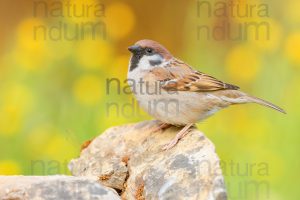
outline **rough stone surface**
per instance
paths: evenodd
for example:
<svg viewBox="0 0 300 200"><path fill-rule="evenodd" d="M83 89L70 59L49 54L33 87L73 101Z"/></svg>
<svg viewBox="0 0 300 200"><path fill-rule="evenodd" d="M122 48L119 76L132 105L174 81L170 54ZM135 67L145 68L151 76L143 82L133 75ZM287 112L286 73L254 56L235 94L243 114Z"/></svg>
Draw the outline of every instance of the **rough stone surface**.
<svg viewBox="0 0 300 200"><path fill-rule="evenodd" d="M66 176L56 175L58 176L0 176L0 199L3 200L72 200L81 200L85 199L104 200L120 200L119 195L112 189L106 187L102 185L97 182L85 178Z"/></svg>
<svg viewBox="0 0 300 200"><path fill-rule="evenodd" d="M73 175L86 177L98 180L103 184L109 187L116 189L124 199L170 199L174 200L179 199L223 200L227 199L223 176L219 164L219 159L215 152L214 145L206 138L204 134L194 129L173 148L167 151L161 151L162 146L167 143L175 136L179 129L174 127L168 129L160 132L151 133L151 129L158 125L156 121L149 121L141 123L110 128L90 143L89 146L82 151L80 157L71 161L69 167Z"/></svg>

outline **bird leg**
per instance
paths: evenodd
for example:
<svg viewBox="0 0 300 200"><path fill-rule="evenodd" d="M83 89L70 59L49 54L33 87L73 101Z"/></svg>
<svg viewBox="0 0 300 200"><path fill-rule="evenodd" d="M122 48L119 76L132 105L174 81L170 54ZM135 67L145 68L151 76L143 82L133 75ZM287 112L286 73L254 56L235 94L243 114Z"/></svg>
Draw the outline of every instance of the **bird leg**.
<svg viewBox="0 0 300 200"><path fill-rule="evenodd" d="M171 140L168 144L164 145L165 146L161 149L164 150L168 150L175 146L181 138L182 139L189 131L190 127L194 125L195 124L189 123L191 124L188 124L178 132L174 139Z"/></svg>
<svg viewBox="0 0 300 200"><path fill-rule="evenodd" d="M154 133L160 131L162 131L172 126L171 124L164 123L160 123L159 125L153 128L150 132L150 133Z"/></svg>

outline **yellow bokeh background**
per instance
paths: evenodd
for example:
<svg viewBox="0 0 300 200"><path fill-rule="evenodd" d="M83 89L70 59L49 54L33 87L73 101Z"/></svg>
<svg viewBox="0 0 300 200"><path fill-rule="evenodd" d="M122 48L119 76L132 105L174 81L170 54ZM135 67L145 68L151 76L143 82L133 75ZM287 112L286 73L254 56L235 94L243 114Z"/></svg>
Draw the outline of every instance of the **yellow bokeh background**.
<svg viewBox="0 0 300 200"><path fill-rule="evenodd" d="M137 122L152 118L137 107L132 95L125 93L128 64L130 56L127 47L141 39L153 39L163 44L177 57L198 69L229 83L239 85L243 91L270 101L284 108L288 114L284 115L257 105L249 105L233 106L196 125L213 141L221 160L228 164L232 161L238 164L240 171L249 171L247 175L235 175L223 165L223 170L230 199L256 199L257 191L243 187L245 183L265 181L270 185L269 199L300 199L300 194L296 181L300 176L298 171L300 166L299 157L300 128L299 124L300 114L300 29L299 0L289 0L285 2L257 0L253 1L207 1L199 18L199 1L141 1L119 0L30 1L4 0L0 8L0 24L3 29L0 34L0 175L12 175L16 174L35 175L68 174L67 164L69 160L79 155L80 147L83 142L96 136L111 126ZM221 17L214 14L216 3L225 3L227 11L233 8L228 5L241 5L235 8L243 13L246 5L254 5L253 10L248 12L246 17L228 15ZM221 30L225 35L229 33L242 33L235 41L228 36L219 41L212 36L216 24L229 28ZM265 162L268 167L268 175L260 176L256 167ZM201 25L207 25L210 38L205 35L197 35L197 28ZM257 16L257 12L262 3L268 10L268 16ZM89 6L89 10L82 17L68 16L69 9L78 14ZM95 35L91 28L87 29L81 28L89 24L100 24ZM116 83L108 89L107 79L117 78L120 84ZM256 30L254 26L246 29L247 23L267 25ZM264 191L259 191L262 199L266 199ZM96 16L95 12L100 9L102 16ZM123 105L131 104L131 111ZM112 103L117 107L107 108ZM69 40L66 35L75 37ZM251 174L248 165L252 165ZM261 37L255 39L256 34ZM66 4L73 6L68 8ZM41 3L36 7L37 2Z"/></svg>

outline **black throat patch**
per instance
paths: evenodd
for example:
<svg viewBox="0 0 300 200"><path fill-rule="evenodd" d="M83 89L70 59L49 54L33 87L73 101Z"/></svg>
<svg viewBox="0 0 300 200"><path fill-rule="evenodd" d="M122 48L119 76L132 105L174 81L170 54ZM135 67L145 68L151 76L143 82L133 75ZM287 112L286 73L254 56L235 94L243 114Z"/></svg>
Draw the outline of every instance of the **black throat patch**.
<svg viewBox="0 0 300 200"><path fill-rule="evenodd" d="M143 55L139 54L135 54L133 55L132 56L130 66L129 71L131 71L138 67L138 64Z"/></svg>

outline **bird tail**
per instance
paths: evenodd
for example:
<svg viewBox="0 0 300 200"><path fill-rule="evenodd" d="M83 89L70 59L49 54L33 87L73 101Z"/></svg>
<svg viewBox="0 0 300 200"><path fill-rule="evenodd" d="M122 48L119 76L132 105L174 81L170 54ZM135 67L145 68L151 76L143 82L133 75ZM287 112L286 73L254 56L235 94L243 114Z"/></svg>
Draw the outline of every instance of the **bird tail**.
<svg viewBox="0 0 300 200"><path fill-rule="evenodd" d="M252 96L247 95L247 100L250 102L256 103L267 107L271 108L280 112L286 114L285 110L284 110L281 108L265 100Z"/></svg>

